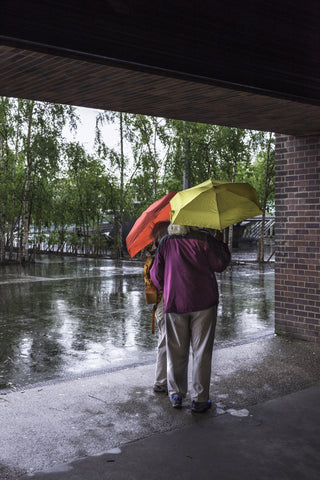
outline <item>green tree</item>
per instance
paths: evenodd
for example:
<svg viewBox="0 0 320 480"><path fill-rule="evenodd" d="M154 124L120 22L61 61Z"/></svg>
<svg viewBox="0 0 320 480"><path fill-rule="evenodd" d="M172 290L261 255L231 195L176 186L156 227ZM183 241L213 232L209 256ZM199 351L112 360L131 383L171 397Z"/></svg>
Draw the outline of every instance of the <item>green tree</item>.
<svg viewBox="0 0 320 480"><path fill-rule="evenodd" d="M133 199L131 185L130 165L128 156L125 155L124 148L125 142L133 143L134 135L132 128L130 114L103 111L97 116L96 123L96 137L95 142L98 156L107 166L109 175L106 181L106 186L109 192L110 204L113 217L115 230L114 243L114 254L120 259L123 255L123 234L122 229L126 211L132 207ZM109 122L117 123L119 130L119 141L120 149L118 150L109 148L106 144L103 138L103 126Z"/></svg>
<svg viewBox="0 0 320 480"><path fill-rule="evenodd" d="M200 183L210 178L217 180L232 182L241 181L248 173L250 169L252 154L256 144L254 135L247 130L197 123L184 122L172 120L167 120L167 128L171 133L171 137L167 142L169 147L166 165L165 181L169 191L181 190L183 186L183 175L188 176L188 183L190 187ZM232 248L233 230L232 225L229 229L229 247Z"/></svg>
<svg viewBox="0 0 320 480"><path fill-rule="evenodd" d="M263 213L262 217L260 237L259 239L257 260L260 262L264 262L264 242L265 220L266 213L274 214L274 201L275 179L275 168L274 135L272 132L251 132L252 141L253 143L255 156L252 161L249 169L245 172L243 172L242 181L248 182L256 189Z"/></svg>
<svg viewBox="0 0 320 480"><path fill-rule="evenodd" d="M219 159L220 173L220 180L231 182L242 181L244 173L247 172L250 167L253 143L252 141L251 132L242 129L225 127L215 127L215 148ZM228 229L228 243L230 251L232 251L233 239L233 225L230 225Z"/></svg>
<svg viewBox="0 0 320 480"><path fill-rule="evenodd" d="M9 109L9 100L1 96L0 103L0 225L1 229L0 238L1 249L0 256L0 261L2 264L5 260L5 254L6 232L8 220L10 214L8 210L10 204L11 176L10 162L11 158L11 151L9 148L9 127L8 123Z"/></svg>
<svg viewBox="0 0 320 480"><path fill-rule="evenodd" d="M264 262L264 244L265 220L266 212L273 213L274 208L275 168L274 135L271 133L266 133L261 140L262 151L259 154L253 166L253 185L256 189L260 198L261 205L263 210L260 236L258 244L258 251L257 260L260 262Z"/></svg>
<svg viewBox="0 0 320 480"><path fill-rule="evenodd" d="M11 99L4 97L0 97L0 223L1 235L0 240L1 248L0 263L5 262L5 250L7 245L9 248L9 260L11 260L13 253L14 231L19 223L19 218L21 210L22 169L22 158L19 148L19 143L21 131L20 112L20 101L15 99Z"/></svg>
<svg viewBox="0 0 320 480"><path fill-rule="evenodd" d="M21 259L24 262L28 261L29 235L30 224L32 219L32 214L37 200L36 191L36 185L40 178L44 187L46 178L53 177L58 174L60 157L63 142L62 131L67 122L70 121L73 125L76 118L73 107L65 106L56 104L44 103L26 100L21 100L21 108L20 108L22 123L21 133L22 151L24 158L24 166L25 176L23 198L23 233ZM44 197L39 194L38 199L43 202Z"/></svg>
<svg viewBox="0 0 320 480"><path fill-rule="evenodd" d="M202 182L210 178L226 181L237 181L249 167L252 155L252 150L255 145L250 131L246 130L212 125L207 124L167 120L166 125L168 133L165 143L168 149L166 164L165 182L173 184L182 189L182 175L185 164L185 156L188 156L187 164L190 187Z"/></svg>
<svg viewBox="0 0 320 480"><path fill-rule="evenodd" d="M249 177L251 185L256 189L262 207L267 213L274 214L274 202L275 180L275 167L274 134L269 132L260 132L259 148L251 166L250 177Z"/></svg>
<svg viewBox="0 0 320 480"><path fill-rule="evenodd" d="M218 159L214 141L215 127L211 125L173 120L167 120L166 125L168 133L164 141L167 152L165 165L164 182L170 192L183 189L183 178L185 175L189 188L210 178L216 178L219 176L218 167Z"/></svg>
<svg viewBox="0 0 320 480"><path fill-rule="evenodd" d="M164 157L163 140L165 136L165 120L157 117L149 117L142 115L132 115L129 117L130 123L130 127L133 134L132 149L135 168L132 177L132 183L140 202L145 203L150 202L160 197L163 192L162 185L162 178Z"/></svg>
<svg viewBox="0 0 320 480"><path fill-rule="evenodd" d="M85 238L85 253L90 253L92 232L98 229L103 218L103 214L108 207L107 202L108 196L105 191L106 177L105 168L103 164L92 156L87 154L82 146L77 143L72 143L67 146L66 151L66 156L68 167L66 180L61 184L62 188L56 200L58 205L60 205L60 221L56 219L56 225L59 225L60 230L64 230L63 224L71 223L75 225L75 230ZM69 208L69 214L67 218L63 213L63 201L67 201Z"/></svg>

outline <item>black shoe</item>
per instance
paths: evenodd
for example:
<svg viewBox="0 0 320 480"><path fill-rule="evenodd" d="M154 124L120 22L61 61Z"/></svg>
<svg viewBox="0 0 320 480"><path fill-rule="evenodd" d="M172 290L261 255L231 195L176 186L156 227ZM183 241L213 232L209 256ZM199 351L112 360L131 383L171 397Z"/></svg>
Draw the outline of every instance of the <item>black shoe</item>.
<svg viewBox="0 0 320 480"><path fill-rule="evenodd" d="M155 384L153 388L154 392L157 393L165 393L167 394L168 392L167 385L161 385Z"/></svg>
<svg viewBox="0 0 320 480"><path fill-rule="evenodd" d="M210 409L212 405L210 400L203 402L192 401L192 409L191 407L192 412L197 413L203 413Z"/></svg>

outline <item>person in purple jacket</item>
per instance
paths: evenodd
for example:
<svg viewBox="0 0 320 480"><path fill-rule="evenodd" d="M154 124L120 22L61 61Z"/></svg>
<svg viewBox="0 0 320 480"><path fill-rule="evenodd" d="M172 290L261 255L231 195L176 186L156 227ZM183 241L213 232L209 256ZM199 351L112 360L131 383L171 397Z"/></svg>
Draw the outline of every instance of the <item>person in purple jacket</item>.
<svg viewBox="0 0 320 480"><path fill-rule="evenodd" d="M227 245L221 241L222 237L221 232L217 232L214 238L209 232L193 227L171 224L168 230L169 234L161 240L150 274L152 281L157 288L163 291L167 344L167 380L168 392L171 403L174 408L181 408L183 398L187 395L188 385L188 369L190 344L192 348L192 411L201 413L207 411L211 406L209 395L212 354L219 297L218 289L215 273L224 271L230 263L230 253Z"/></svg>

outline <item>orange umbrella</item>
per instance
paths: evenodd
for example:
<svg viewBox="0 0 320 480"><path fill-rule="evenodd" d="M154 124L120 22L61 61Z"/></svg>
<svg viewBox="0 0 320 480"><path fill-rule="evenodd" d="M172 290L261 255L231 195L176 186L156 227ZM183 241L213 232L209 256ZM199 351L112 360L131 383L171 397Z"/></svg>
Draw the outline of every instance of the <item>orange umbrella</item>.
<svg viewBox="0 0 320 480"><path fill-rule="evenodd" d="M127 249L131 257L134 257L137 253L154 240L152 233L155 224L162 221L170 221L170 210L171 212L170 200L177 192L171 192L169 193L152 204L146 209L136 221L126 238Z"/></svg>

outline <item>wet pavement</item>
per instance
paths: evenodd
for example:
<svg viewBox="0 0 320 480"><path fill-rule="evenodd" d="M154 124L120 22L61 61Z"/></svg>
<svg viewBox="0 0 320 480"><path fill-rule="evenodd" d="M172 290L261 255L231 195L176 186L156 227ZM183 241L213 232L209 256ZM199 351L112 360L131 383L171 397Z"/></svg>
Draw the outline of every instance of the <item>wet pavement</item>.
<svg viewBox="0 0 320 480"><path fill-rule="evenodd" d="M148 364L155 362L157 335L151 335L152 306L145 304L143 277L143 262L102 260L71 257L42 256L37 258L37 263L24 268L11 265L1 269L0 276L0 390L20 389L32 385L60 379L68 379L110 371L124 366ZM220 301L216 334L216 345L221 347L241 343L270 334L274 331L274 264L261 266L253 263L239 263L222 274L217 275L220 291ZM240 258L248 257L248 253L241 252Z"/></svg>
<svg viewBox="0 0 320 480"><path fill-rule="evenodd" d="M172 410L167 395L153 393L154 366L157 335L151 335L151 307L145 304L142 279L143 263L128 261L119 262L78 258L41 257L36 264L25 269L9 266L0 273L0 480L50 480L159 479L171 477L178 479L271 479L282 480L319 478L320 416L320 346L300 341L292 341L274 335L274 269L272 264L261 266L250 262L253 257L242 252L238 262L218 277L221 298L213 359L211 386L212 410L203 415L192 415L188 397L181 411Z"/></svg>
<svg viewBox="0 0 320 480"><path fill-rule="evenodd" d="M45 385L0 395L1 452L0 459L0 479L11 480L32 478L36 480L161 479L169 476L179 479L199 478L204 479L314 479L319 478L320 416L320 346L300 341L294 341L274 336L243 344L214 349L211 389L211 397L215 408L203 415L191 414L189 397L180 412L171 408L167 395L155 394L152 389L154 365L143 365Z"/></svg>

